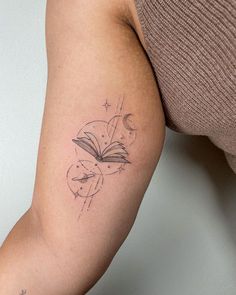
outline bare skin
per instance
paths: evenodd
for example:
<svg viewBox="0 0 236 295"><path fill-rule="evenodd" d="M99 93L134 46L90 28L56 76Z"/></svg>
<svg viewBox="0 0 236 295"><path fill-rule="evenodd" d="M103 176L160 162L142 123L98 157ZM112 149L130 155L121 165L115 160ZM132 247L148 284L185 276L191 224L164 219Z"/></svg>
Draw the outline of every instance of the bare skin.
<svg viewBox="0 0 236 295"><path fill-rule="evenodd" d="M143 197L159 159L164 142L164 118L158 91L151 67L142 46L143 40L133 1L86 0L48 0L46 32L49 70L45 108L38 157L37 173L32 205L23 217L17 223L0 249L0 294L10 295L21 294L43 294L72 295L85 294L104 273L128 234L133 224Z"/></svg>

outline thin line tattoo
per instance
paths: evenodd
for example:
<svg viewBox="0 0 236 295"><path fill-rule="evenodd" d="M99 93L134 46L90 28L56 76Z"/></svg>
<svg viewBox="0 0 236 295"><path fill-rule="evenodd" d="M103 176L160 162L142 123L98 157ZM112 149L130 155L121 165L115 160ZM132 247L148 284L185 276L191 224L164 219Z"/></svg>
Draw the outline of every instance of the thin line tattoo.
<svg viewBox="0 0 236 295"><path fill-rule="evenodd" d="M133 113L124 113L124 96L120 96L118 100L115 110L108 121L104 120L96 120L86 123L78 132L76 137L71 140L75 146L75 154L76 158L75 162L71 164L66 174L67 184L69 189L73 194L76 200L77 198L83 199L82 206L78 219L80 218L85 210L89 211L90 208L95 195L101 190L105 182L105 179L114 174L121 174L126 170L126 166L132 164L129 158L129 147L136 141L137 131L133 121ZM112 105L106 100L104 105L106 113L112 109Z"/></svg>
<svg viewBox="0 0 236 295"><path fill-rule="evenodd" d="M22 291L18 294L21 295L26 295L27 294L27 290L25 288L24 290L20 290Z"/></svg>
<svg viewBox="0 0 236 295"><path fill-rule="evenodd" d="M110 106L111 108L111 106L108 102L108 100L106 100L106 101L103 105L103 106L106 110L107 113L108 110Z"/></svg>

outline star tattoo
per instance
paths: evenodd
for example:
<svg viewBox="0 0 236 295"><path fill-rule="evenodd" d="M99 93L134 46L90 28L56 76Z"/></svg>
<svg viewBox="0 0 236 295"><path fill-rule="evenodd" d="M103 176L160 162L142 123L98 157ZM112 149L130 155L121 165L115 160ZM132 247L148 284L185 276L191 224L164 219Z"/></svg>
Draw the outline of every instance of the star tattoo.
<svg viewBox="0 0 236 295"><path fill-rule="evenodd" d="M110 107L112 106L108 103L107 99L106 101L103 105L104 108L105 106L106 111L106 113L109 108Z"/></svg>

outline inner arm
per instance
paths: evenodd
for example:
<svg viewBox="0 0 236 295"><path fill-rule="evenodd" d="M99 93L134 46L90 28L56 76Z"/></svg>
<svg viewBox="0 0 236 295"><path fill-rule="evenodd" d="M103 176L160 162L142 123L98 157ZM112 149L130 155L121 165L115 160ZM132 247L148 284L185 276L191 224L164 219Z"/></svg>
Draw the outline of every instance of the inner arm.
<svg viewBox="0 0 236 295"><path fill-rule="evenodd" d="M128 234L136 217L139 207L161 153L164 137L164 119L157 87L150 65L133 29L127 22L124 8L120 1L111 2L107 0L75 1L49 0L47 8L47 30L48 80L45 107L38 158L37 172L32 206L16 225L1 248L0 253L0 294L12 295L27 292L27 294L85 294L105 271Z"/></svg>

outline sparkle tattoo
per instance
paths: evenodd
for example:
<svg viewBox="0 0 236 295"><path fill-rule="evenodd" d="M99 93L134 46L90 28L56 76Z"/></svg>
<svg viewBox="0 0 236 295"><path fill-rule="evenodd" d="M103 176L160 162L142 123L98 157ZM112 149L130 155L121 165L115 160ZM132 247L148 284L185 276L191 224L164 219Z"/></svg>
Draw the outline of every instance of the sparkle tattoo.
<svg viewBox="0 0 236 295"><path fill-rule="evenodd" d="M127 165L131 165L131 162L129 158L129 148L135 141L137 134L137 130L132 120L133 114L124 112L124 97L120 97L115 108L114 112L107 121L99 119L86 123L72 140L72 143L75 145L76 161L70 165L66 175L68 187L76 199L79 198L83 200L82 205L81 214L86 208L87 212L90 208L94 197L102 189L105 184L107 178L114 174L122 174L126 169ZM104 106L107 113L112 109L112 105L106 100Z"/></svg>
<svg viewBox="0 0 236 295"><path fill-rule="evenodd" d="M106 101L103 105L103 106L106 110L106 113L108 111L109 107L110 107L112 106L108 103L107 99Z"/></svg>

